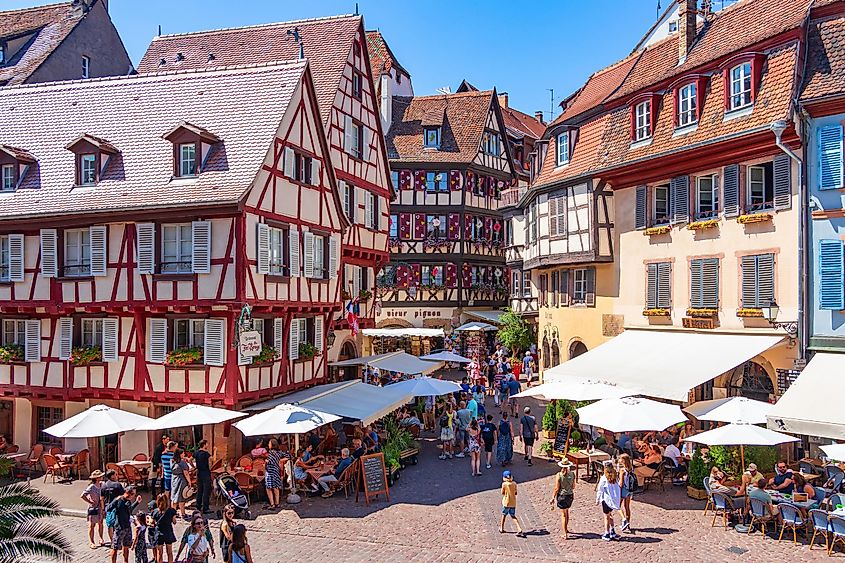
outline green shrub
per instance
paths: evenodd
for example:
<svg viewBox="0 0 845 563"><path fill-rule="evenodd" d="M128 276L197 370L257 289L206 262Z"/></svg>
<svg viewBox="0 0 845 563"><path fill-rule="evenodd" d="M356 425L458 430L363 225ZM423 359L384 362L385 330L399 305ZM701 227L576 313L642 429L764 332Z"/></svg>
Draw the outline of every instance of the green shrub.
<svg viewBox="0 0 845 563"><path fill-rule="evenodd" d="M700 449L696 449L689 464L688 473L688 485L700 490L704 489L703 481L709 474L710 470L703 458Z"/></svg>
<svg viewBox="0 0 845 563"><path fill-rule="evenodd" d="M746 466L750 463L754 463L758 466L758 470L763 473L771 473L778 460L778 449L774 446L747 446L745 449L745 458Z"/></svg>
<svg viewBox="0 0 845 563"><path fill-rule="evenodd" d="M556 403L559 402L553 400L546 408L542 420L542 427L544 431L552 431L556 430L558 418L557 415L558 412Z"/></svg>

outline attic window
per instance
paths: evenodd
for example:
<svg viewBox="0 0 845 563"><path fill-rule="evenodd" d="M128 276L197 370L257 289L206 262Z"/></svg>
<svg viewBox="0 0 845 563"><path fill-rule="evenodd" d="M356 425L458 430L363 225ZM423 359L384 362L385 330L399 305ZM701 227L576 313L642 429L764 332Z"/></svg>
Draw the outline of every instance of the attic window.
<svg viewBox="0 0 845 563"><path fill-rule="evenodd" d="M179 157L178 168L180 177L195 176L197 171L196 154L196 143L184 143L179 145Z"/></svg>
<svg viewBox="0 0 845 563"><path fill-rule="evenodd" d="M78 156L79 176L80 179L79 184L85 186L90 186L95 184L97 180L97 155L92 153L90 154L82 154Z"/></svg>
<svg viewBox="0 0 845 563"><path fill-rule="evenodd" d="M0 65L4 64L5 62L5 45L4 43L0 43Z"/></svg>
<svg viewBox="0 0 845 563"><path fill-rule="evenodd" d="M35 163L35 158L25 150L5 145L0 145L0 192L11 192L15 191L21 180L26 174L29 166Z"/></svg>
<svg viewBox="0 0 845 563"><path fill-rule="evenodd" d="M439 148L441 140L441 127L426 127L424 131L424 147L429 148Z"/></svg>
<svg viewBox="0 0 845 563"><path fill-rule="evenodd" d="M352 75L352 95L355 99L362 100L362 95L363 75L359 72L353 70Z"/></svg>
<svg viewBox="0 0 845 563"><path fill-rule="evenodd" d="M483 153L494 156L500 156L501 154L500 137L498 133L487 131L483 135L482 145Z"/></svg>
<svg viewBox="0 0 845 563"><path fill-rule="evenodd" d="M170 141L173 145L173 178L192 178L202 173L212 149L215 145L221 141L216 135L201 127L183 121L163 136L164 139Z"/></svg>
<svg viewBox="0 0 845 563"><path fill-rule="evenodd" d="M95 186L101 179L102 175L107 167L111 157L119 152L116 148L107 141L91 135L85 134L64 147L75 154L75 185L80 186Z"/></svg>
<svg viewBox="0 0 845 563"><path fill-rule="evenodd" d="M82 78L87 80L90 76L90 58L86 56L82 56Z"/></svg>
<svg viewBox="0 0 845 563"><path fill-rule="evenodd" d="M15 166L11 164L3 164L0 170L1 173L0 178L0 191L13 191L15 187Z"/></svg>

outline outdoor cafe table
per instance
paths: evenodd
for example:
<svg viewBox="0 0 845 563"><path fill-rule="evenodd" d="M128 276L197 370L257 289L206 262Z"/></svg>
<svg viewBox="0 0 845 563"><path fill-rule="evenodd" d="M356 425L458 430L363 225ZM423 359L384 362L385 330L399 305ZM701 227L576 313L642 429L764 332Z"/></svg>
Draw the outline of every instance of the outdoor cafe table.
<svg viewBox="0 0 845 563"><path fill-rule="evenodd" d="M568 460L575 465L575 479L578 480L578 474L580 465L587 465L588 473L589 474L591 463L595 461L603 461L610 460L611 456L607 453L600 450L596 450L591 452L584 451L568 452L566 456Z"/></svg>
<svg viewBox="0 0 845 563"><path fill-rule="evenodd" d="M150 469L152 465L151 461L125 460L117 462L117 465L121 468L125 466L132 466L140 470L145 470Z"/></svg>
<svg viewBox="0 0 845 563"><path fill-rule="evenodd" d="M26 459L29 454L25 452L21 452L19 453L15 453L1 454L0 457L11 460L16 463L21 460Z"/></svg>
<svg viewBox="0 0 845 563"><path fill-rule="evenodd" d="M327 461L306 470L306 472L315 482L321 477L329 473L331 473L334 466L333 462Z"/></svg>
<svg viewBox="0 0 845 563"><path fill-rule="evenodd" d="M812 499L808 499L807 501L798 502L793 500L792 495L785 495L782 493L775 491L767 491L771 496L773 504L778 504L787 502L805 510L809 510L815 506L816 501Z"/></svg>

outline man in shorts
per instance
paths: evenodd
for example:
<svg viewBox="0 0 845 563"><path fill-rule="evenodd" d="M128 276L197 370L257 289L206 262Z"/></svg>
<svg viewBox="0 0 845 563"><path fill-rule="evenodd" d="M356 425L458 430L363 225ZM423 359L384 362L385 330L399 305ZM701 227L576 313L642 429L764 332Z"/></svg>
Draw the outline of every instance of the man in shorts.
<svg viewBox="0 0 845 563"><path fill-rule="evenodd" d="M494 446L495 448L497 430L496 426L493 422L493 416L489 414L486 417L486 422L480 426L481 437L483 441L486 454L486 468L490 470Z"/></svg>
<svg viewBox="0 0 845 563"><path fill-rule="evenodd" d="M136 495L135 486L129 485L125 490L123 494L112 501L106 509L115 513L116 519L114 533L112 541L111 562L116 563L118 551L122 551L124 563L128 563L129 559L129 550L133 543L132 524L132 513L141 501L141 495Z"/></svg>
<svg viewBox="0 0 845 563"><path fill-rule="evenodd" d="M472 413L467 407L465 402L461 401L459 405L459 409L456 413L456 422L455 445L458 452L455 457L463 458L468 451L468 437L467 430L472 420Z"/></svg>
<svg viewBox="0 0 845 563"><path fill-rule="evenodd" d="M518 412L518 405L517 400L515 397L521 390L521 386L517 377L511 377L508 382L508 404L511 416L515 419Z"/></svg>
<svg viewBox="0 0 845 563"><path fill-rule="evenodd" d="M505 533L504 525L507 516L511 517L518 532L516 537L526 537L516 515L516 507L517 485L513 480L511 472L508 470L503 471L503 480L501 488L502 500L502 514L500 522L500 533Z"/></svg>
<svg viewBox="0 0 845 563"><path fill-rule="evenodd" d="M524 459L529 465L533 465L532 460L534 443L538 433L538 428L536 420L536 417L532 416L530 407L524 407L524 413L520 420L521 430L521 438L524 444L524 451L525 449Z"/></svg>
<svg viewBox="0 0 845 563"><path fill-rule="evenodd" d="M533 375L533 358L531 352L527 351L523 359L523 371L525 375L528 387L530 387Z"/></svg>

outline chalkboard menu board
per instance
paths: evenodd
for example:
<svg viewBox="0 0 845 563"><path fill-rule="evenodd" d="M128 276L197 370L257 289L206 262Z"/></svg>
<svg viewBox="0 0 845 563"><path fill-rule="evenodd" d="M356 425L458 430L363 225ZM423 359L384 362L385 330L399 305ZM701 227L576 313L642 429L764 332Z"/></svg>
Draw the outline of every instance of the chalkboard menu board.
<svg viewBox="0 0 845 563"><path fill-rule="evenodd" d="M384 493L389 502L389 497L385 460L383 452L374 454L368 455L360 457L359 485L358 490L363 492L367 504L369 504L369 497ZM356 492L356 502L358 497Z"/></svg>
<svg viewBox="0 0 845 563"><path fill-rule="evenodd" d="M560 419L558 422L555 439L553 446L553 452L561 456L565 456L568 450L569 438L571 430L571 419Z"/></svg>

